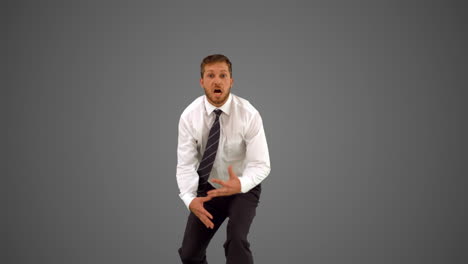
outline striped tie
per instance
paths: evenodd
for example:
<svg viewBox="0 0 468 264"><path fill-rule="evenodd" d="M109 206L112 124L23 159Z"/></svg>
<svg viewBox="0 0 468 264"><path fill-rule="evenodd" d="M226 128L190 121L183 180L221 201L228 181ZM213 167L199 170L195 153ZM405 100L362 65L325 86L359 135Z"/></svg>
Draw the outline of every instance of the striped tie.
<svg viewBox="0 0 468 264"><path fill-rule="evenodd" d="M219 109L213 110L216 115L216 118L210 130L205 150L197 172L199 176L199 184L197 192L199 197L200 196L204 195L207 189L208 179L214 163L216 157L216 153L218 148L220 135L220 130L219 117L223 111Z"/></svg>

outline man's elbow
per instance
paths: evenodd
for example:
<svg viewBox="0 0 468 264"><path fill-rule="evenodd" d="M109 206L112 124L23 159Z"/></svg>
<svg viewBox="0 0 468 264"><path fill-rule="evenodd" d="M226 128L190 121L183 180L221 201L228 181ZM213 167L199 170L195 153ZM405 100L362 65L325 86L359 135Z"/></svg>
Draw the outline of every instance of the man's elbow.
<svg viewBox="0 0 468 264"><path fill-rule="evenodd" d="M264 164L265 177L266 177L270 174L271 170L271 165L269 163L265 163L267 164Z"/></svg>

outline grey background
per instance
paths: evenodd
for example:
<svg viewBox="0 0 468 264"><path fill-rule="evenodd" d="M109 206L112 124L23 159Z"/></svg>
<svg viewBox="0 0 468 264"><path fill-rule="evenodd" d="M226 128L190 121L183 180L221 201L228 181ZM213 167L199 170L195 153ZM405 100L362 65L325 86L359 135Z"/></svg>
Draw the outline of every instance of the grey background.
<svg viewBox="0 0 468 264"><path fill-rule="evenodd" d="M276 1L241 3L237 1L7 1L3 10L6 35L4 108L6 112L6 180L2 181L6 206L2 220L5 263L179 263L177 249L180 245L187 216L186 209L179 198L175 177L178 118L185 107L203 91L198 85L200 60L206 55L219 52L231 57L235 82L232 92L251 101L262 115L271 154L272 172L263 185L262 198L249 236L257 263L467 263L467 193L466 118L463 107L466 101L466 9L457 1ZM209 263L223 263L224 225L208 248Z"/></svg>

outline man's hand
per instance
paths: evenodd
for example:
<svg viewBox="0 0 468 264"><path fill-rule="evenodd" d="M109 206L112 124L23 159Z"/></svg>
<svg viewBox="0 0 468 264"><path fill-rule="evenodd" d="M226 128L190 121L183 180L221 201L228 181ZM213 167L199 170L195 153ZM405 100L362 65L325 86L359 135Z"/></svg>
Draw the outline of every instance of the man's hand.
<svg viewBox="0 0 468 264"><path fill-rule="evenodd" d="M241 183L239 179L235 174L232 169L232 165L228 167L229 177L230 175L229 180L225 182L217 179L212 179L211 182L216 183L217 183L223 186L221 188L213 190L207 192L208 196L208 197L229 196L241 192Z"/></svg>
<svg viewBox="0 0 468 264"><path fill-rule="evenodd" d="M203 203L208 201L212 199L211 197L197 197L192 200L192 201L189 206L190 211L194 213L202 222L207 228L209 228L213 229L214 225L212 221L213 217L208 211L204 208Z"/></svg>

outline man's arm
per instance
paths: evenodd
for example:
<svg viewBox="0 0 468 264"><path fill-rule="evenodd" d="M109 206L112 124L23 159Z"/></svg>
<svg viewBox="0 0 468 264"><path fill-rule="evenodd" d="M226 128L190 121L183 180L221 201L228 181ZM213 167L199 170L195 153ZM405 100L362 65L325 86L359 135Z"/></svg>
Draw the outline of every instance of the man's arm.
<svg viewBox="0 0 468 264"><path fill-rule="evenodd" d="M182 116L179 121L178 134L177 163L177 174L176 172L177 181L180 192L179 196L183 201L188 209L191 202L196 196L196 192L198 185L198 175L196 171L196 167L198 163L197 156L197 143L186 120Z"/></svg>
<svg viewBox="0 0 468 264"><path fill-rule="evenodd" d="M261 117L258 112L257 112L249 123L245 134L246 148L246 160L247 164L242 176L241 177L237 177L232 170L232 166L229 166L228 170L230 177L228 181L223 181L216 179L210 180L213 182L222 185L223 187L208 192L209 197L226 196L232 195L240 192L245 193L247 192L263 181L270 174L270 164L268 148L264 131Z"/></svg>
<svg viewBox="0 0 468 264"><path fill-rule="evenodd" d="M178 145L177 152L177 156L178 160L177 165L177 182L179 187L180 193L179 195L184 202L189 211L193 213L204 223L207 228L213 229L214 225L212 222L213 216L204 208L203 204L211 199L211 197L196 197L196 193L198 186L199 176L196 170L198 163L197 155L198 155L196 138L192 135L191 130L186 120L181 116L179 123Z"/></svg>
<svg viewBox="0 0 468 264"><path fill-rule="evenodd" d="M245 134L246 148L246 161L247 163L242 175L239 179L241 183L241 192L246 193L259 184L268 176L271 170L270 163L269 152L263 125L262 119L258 111L253 117L249 125Z"/></svg>

